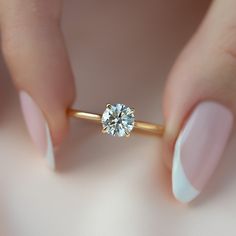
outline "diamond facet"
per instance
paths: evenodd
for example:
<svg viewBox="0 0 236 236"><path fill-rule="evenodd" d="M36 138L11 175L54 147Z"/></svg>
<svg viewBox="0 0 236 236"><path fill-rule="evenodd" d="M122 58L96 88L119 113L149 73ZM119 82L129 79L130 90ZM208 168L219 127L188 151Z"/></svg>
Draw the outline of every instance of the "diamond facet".
<svg viewBox="0 0 236 236"><path fill-rule="evenodd" d="M131 108L123 104L108 104L102 116L102 120L103 130L104 133L107 133L113 136L120 136L118 137L128 136L132 130L134 126L134 118L135 120L134 113L134 109Z"/></svg>

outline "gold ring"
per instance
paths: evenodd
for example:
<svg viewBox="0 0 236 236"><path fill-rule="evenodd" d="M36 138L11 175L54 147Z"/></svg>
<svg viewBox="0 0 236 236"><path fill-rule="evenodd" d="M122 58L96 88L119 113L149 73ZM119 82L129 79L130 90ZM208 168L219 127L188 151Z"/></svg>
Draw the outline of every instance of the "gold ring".
<svg viewBox="0 0 236 236"><path fill-rule="evenodd" d="M107 104L104 112L102 115L83 111L79 110L71 109L68 110L68 115L75 118L88 120L103 124L102 125L102 132L109 134L113 136L123 137L124 136L129 137L132 130L142 131L143 132L160 136L162 136L164 132L164 126L162 125L141 121L136 121L134 113L135 113L135 109L127 106L123 104L118 103L116 104Z"/></svg>

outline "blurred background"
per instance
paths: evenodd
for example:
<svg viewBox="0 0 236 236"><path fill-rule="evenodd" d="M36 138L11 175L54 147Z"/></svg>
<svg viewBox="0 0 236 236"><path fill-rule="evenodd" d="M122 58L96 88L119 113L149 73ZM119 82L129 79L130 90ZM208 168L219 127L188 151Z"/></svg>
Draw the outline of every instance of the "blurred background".
<svg viewBox="0 0 236 236"><path fill-rule="evenodd" d="M182 205L175 201L171 193L170 173L163 164L161 152L161 139L151 136L133 135L128 139L120 139L101 134L99 126L87 122L71 120L70 132L57 156L57 171L53 172L47 168L46 162L41 157L31 142L21 115L17 93L11 83L6 69L1 58L0 63L0 104L1 108L0 127L0 235L9 236L155 236L191 236L206 235L211 236L236 235L235 222L236 209L235 198L236 194L235 183L236 174L235 169L236 161L233 157L235 152L236 137L234 136L214 177L200 197L188 206ZM106 1L84 0L65 0L62 25L76 80L77 98L74 107L95 112L102 112L106 103L121 102L136 108L136 118L162 124L162 97L166 77L176 57L198 25L208 6L209 1L169 0Z"/></svg>

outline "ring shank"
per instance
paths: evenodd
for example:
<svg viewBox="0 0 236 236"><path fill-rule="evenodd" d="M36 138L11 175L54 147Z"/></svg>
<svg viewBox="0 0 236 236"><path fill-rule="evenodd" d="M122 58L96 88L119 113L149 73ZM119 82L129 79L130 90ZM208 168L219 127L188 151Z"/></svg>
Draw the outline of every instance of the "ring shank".
<svg viewBox="0 0 236 236"><path fill-rule="evenodd" d="M69 109L68 114L68 115L76 118L88 120L93 121L100 122L101 120L101 115L93 113L86 112L72 109Z"/></svg>
<svg viewBox="0 0 236 236"><path fill-rule="evenodd" d="M162 136L164 132L164 126L158 124L154 124L142 121L135 121L134 128L137 130L143 131L149 133L158 135Z"/></svg>
<svg viewBox="0 0 236 236"><path fill-rule="evenodd" d="M139 131L142 131L148 133L157 135L162 136L164 132L164 127L163 125L155 124L147 122L141 121L135 121L134 128ZM83 111L71 109L68 110L68 115L75 118L87 120L93 121L97 123L101 123L101 121L102 115L94 113L91 113Z"/></svg>

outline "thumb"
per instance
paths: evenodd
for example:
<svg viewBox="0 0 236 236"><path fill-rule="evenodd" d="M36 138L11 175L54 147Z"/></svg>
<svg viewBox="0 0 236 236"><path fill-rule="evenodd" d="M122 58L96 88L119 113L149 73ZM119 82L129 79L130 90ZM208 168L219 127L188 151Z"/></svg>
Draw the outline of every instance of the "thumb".
<svg viewBox="0 0 236 236"><path fill-rule="evenodd" d="M61 1L45 1L35 0L35 8L27 1L20 3L17 1L4 1L0 3L1 17L2 51L13 80L19 92L21 105L27 128L32 139L41 154L47 161L50 167L54 169L56 163L54 150L59 147L67 131L68 121L66 111L73 101L75 96L73 76L59 23L61 10Z"/></svg>
<svg viewBox="0 0 236 236"><path fill-rule="evenodd" d="M164 140L164 156L169 166L172 166L172 187L174 196L181 202L188 202L194 199L203 189L216 167L222 155L225 148L233 126L233 118L236 112L236 79L236 16L234 12L236 5L234 0L226 1L214 1L210 9L201 26L180 55L169 76L166 87L164 97L164 113L166 124L166 130Z"/></svg>

